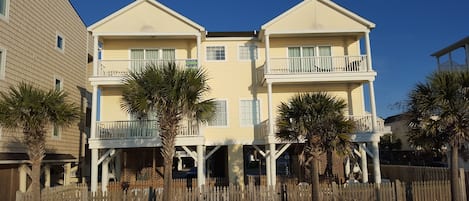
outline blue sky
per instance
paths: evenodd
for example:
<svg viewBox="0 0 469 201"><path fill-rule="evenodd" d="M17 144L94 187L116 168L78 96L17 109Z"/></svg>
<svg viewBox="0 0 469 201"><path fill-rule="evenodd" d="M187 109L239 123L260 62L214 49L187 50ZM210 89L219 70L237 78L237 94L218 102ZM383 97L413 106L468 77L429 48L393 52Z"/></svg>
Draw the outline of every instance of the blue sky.
<svg viewBox="0 0 469 201"><path fill-rule="evenodd" d="M429 55L434 52L469 35L469 27L467 14L469 9L469 1L465 0L390 0L386 1L378 0L332 0L336 3L375 23L377 27L370 33L374 69L378 72L375 84L375 90L378 116L385 117L401 113L401 109L393 107L395 103L406 100L407 95L417 82L422 81L436 68L436 59ZM158 1L203 26L209 31L244 31L259 30L260 26L281 13L302 1L300 0L160 0ZM135 0L70 0L87 26L105 17L115 11L134 1Z"/></svg>

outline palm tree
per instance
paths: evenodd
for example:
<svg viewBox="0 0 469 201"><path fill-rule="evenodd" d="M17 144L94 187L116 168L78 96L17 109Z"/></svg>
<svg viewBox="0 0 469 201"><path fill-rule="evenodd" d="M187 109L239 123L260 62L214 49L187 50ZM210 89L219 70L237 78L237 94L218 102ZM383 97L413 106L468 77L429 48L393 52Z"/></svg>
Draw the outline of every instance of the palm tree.
<svg viewBox="0 0 469 201"><path fill-rule="evenodd" d="M121 107L128 112L145 118L152 114L156 114L158 124L161 132L159 134L162 140L162 148L161 152L164 159L164 191L163 200L171 200L172 167L175 150L175 138L179 129L180 122L184 119L194 120L195 121L208 120L213 114L215 107L213 100L202 100L203 96L210 90L207 84L207 76L204 70L190 68L182 70L173 63L168 63L161 66L150 65L140 72L132 72L124 81L124 85L122 101Z"/></svg>
<svg viewBox="0 0 469 201"><path fill-rule="evenodd" d="M425 148L440 149L442 146L449 145L451 152L451 189L454 200L460 200L461 193L458 187L458 158L459 154L458 151L461 147L469 138L469 71L460 72L438 72L434 73L427 78L426 83L419 83L411 92L409 96L408 112L410 123L409 140L411 144Z"/></svg>
<svg viewBox="0 0 469 201"><path fill-rule="evenodd" d="M23 136L21 141L27 148L27 155L32 166L31 175L31 190L34 199L40 200L40 172L41 164L46 152L45 143L47 131L46 127L49 125L64 126L70 125L80 117L78 108L72 103L66 103L67 96L64 92L56 90L50 90L47 92L37 88L30 84L20 83L16 88L11 86L8 92L0 92L0 125L5 128L10 129L22 128Z"/></svg>
<svg viewBox="0 0 469 201"><path fill-rule="evenodd" d="M354 124L351 120L347 120L343 114L346 107L345 100L337 99L323 92L319 93L309 93L296 95L290 99L287 103L282 102L279 108L279 115L277 119L278 132L276 134L278 138L285 140L290 140L294 141L303 138L306 142L303 150L304 160L304 164L310 164L310 171L312 178L312 183L313 187L312 191L313 200L319 201L319 188L318 161L321 155L332 150L342 153L347 153L351 147L351 142L348 134L353 132Z"/></svg>

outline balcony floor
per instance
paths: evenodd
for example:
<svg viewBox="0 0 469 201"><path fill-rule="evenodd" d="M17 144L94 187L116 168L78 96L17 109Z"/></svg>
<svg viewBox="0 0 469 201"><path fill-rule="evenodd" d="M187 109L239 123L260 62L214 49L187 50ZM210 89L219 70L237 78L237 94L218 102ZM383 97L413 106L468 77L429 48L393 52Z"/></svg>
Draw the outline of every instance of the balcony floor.
<svg viewBox="0 0 469 201"><path fill-rule="evenodd" d="M160 137L144 138L137 138L115 139L89 139L88 143L90 149L115 148L127 148L150 147L161 147L162 145ZM203 145L205 141L204 136L176 136L176 146L182 146Z"/></svg>
<svg viewBox="0 0 469 201"><path fill-rule="evenodd" d="M369 72L328 72L314 73L292 74L265 74L262 82L264 86L268 83L280 83L287 84L302 83L317 82L321 83L334 82L361 83L374 80L377 74L376 72L373 71Z"/></svg>

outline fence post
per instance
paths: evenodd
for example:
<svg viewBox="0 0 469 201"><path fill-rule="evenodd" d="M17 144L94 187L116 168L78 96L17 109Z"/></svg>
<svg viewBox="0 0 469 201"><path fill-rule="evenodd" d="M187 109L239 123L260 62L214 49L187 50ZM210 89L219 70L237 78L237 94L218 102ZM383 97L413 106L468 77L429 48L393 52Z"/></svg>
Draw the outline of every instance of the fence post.
<svg viewBox="0 0 469 201"><path fill-rule="evenodd" d="M334 201L338 200L339 196L338 191L338 186L334 181L331 185L332 194L333 200Z"/></svg>
<svg viewBox="0 0 469 201"><path fill-rule="evenodd" d="M460 191L461 199L463 200L467 200L466 190L465 181L465 173L463 168L459 168L459 172L460 178L459 176Z"/></svg>
<svg viewBox="0 0 469 201"><path fill-rule="evenodd" d="M86 186L82 186L81 189L81 195L82 193L81 200L84 201L88 201L88 187Z"/></svg>
<svg viewBox="0 0 469 201"><path fill-rule="evenodd" d="M405 196L405 191L406 190L402 189L402 185L400 181L399 180L395 180L395 187L396 201L406 201L402 198Z"/></svg>

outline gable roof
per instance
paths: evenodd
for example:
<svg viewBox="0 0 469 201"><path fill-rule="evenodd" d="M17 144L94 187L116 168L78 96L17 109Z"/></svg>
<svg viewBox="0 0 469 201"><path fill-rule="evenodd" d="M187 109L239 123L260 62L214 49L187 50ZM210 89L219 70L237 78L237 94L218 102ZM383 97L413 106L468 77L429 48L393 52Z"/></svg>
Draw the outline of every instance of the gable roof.
<svg viewBox="0 0 469 201"><path fill-rule="evenodd" d="M88 31L92 31L97 28L106 23L127 12L133 8L145 2L149 3L154 6L169 14L191 26L201 32L205 32L205 28L173 10L160 3L155 0L135 0L134 2L117 11L112 14L93 24L88 27Z"/></svg>
<svg viewBox="0 0 469 201"><path fill-rule="evenodd" d="M306 6L313 1L319 2L343 15L361 24L369 29L373 29L375 26L375 24L344 8L335 3L330 0L302 0L304 1L300 3L271 20L265 24L260 28L265 31L268 27L285 18L293 13L298 10Z"/></svg>

